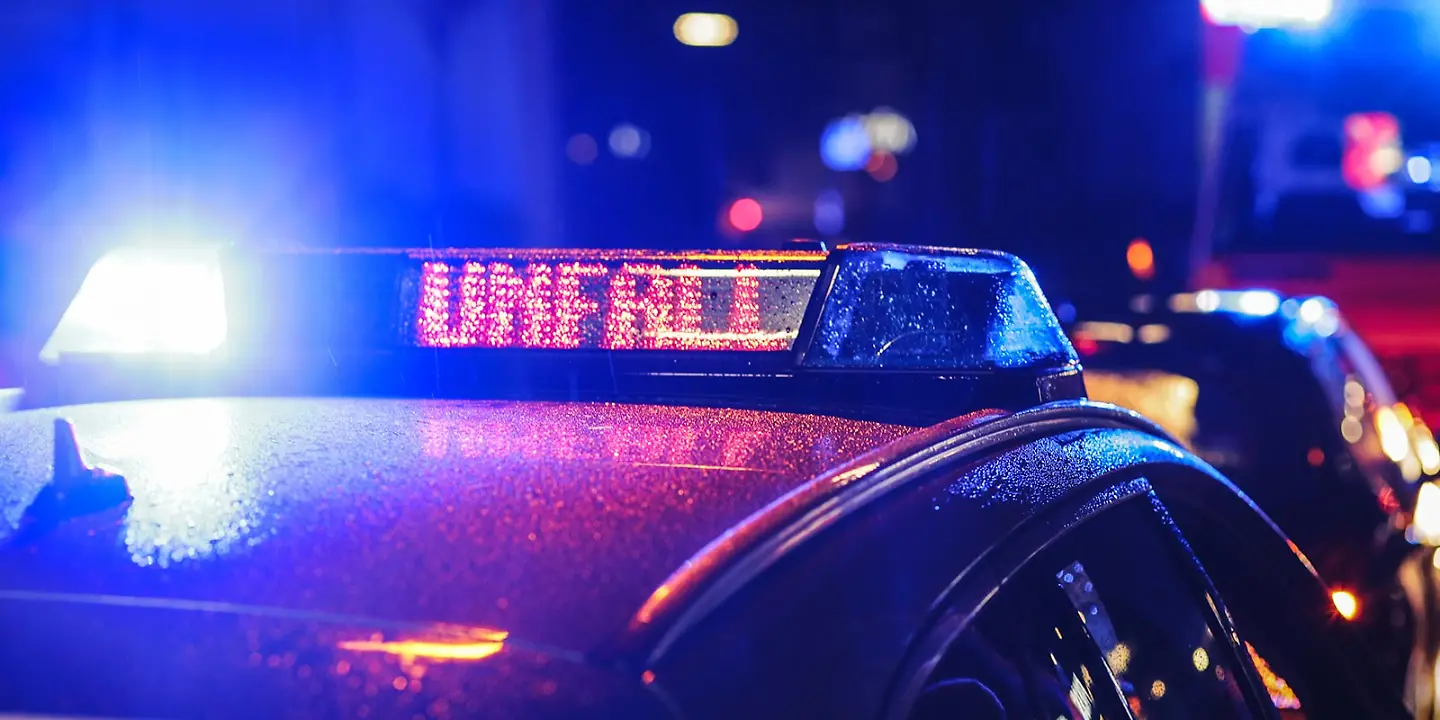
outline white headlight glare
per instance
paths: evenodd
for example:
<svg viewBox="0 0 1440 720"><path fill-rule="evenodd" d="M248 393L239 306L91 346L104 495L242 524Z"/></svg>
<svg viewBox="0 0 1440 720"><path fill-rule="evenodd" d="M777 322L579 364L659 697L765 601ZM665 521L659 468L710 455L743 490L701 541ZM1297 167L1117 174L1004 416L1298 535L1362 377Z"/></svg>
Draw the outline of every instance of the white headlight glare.
<svg viewBox="0 0 1440 720"><path fill-rule="evenodd" d="M228 331L225 297L218 251L213 248L122 248L107 253L92 268L39 355L41 360L54 365L65 354L111 355L211 355L224 345Z"/></svg>

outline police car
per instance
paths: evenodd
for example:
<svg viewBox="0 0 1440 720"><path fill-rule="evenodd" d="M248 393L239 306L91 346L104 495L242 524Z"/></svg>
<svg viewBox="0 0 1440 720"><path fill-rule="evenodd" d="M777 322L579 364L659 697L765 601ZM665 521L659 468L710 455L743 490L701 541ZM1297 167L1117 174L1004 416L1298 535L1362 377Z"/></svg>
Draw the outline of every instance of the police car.
<svg viewBox="0 0 1440 720"><path fill-rule="evenodd" d="M55 330L17 412L0 416L0 712L31 717L548 717L1387 718L1406 712L1303 555L1234 486L1160 427L1129 411L1087 400L1077 355L1023 262L996 252L854 244L828 252L402 251L280 253L122 250L98 262Z"/></svg>
<svg viewBox="0 0 1440 720"><path fill-rule="evenodd" d="M1263 508L1315 563L1321 575L1335 586L1336 598L1369 633L1399 678L1409 662L1412 636L1398 571L1420 542L1435 534L1433 511L1416 512L1421 494L1433 505L1435 488L1421 482L1440 473L1440 451L1430 430L1399 401L1374 356L1332 303L1322 297L1283 298L1271 291L1202 291L1165 297L1137 296L1125 312L1085 312L1070 334L1084 361L1090 397L1133 408L1160 423L1190 449L1219 469Z"/></svg>

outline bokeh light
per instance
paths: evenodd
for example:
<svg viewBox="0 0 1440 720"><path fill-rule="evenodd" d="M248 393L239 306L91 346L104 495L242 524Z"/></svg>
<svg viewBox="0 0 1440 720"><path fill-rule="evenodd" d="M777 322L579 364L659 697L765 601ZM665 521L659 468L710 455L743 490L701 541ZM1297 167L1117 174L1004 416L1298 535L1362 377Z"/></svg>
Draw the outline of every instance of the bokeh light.
<svg viewBox="0 0 1440 720"><path fill-rule="evenodd" d="M845 212L843 196L836 190L832 189L821 192L814 203L814 225L819 232L825 235L835 235L840 233L844 230L845 222Z"/></svg>
<svg viewBox="0 0 1440 720"><path fill-rule="evenodd" d="M1129 243L1126 253L1126 261L1133 275L1138 279L1147 281L1153 279L1155 275L1155 266L1153 249L1148 241L1143 238L1136 238Z"/></svg>
<svg viewBox="0 0 1440 720"><path fill-rule="evenodd" d="M594 162L598 155L598 146L593 136L582 132L571 137L567 143L566 150L567 157L573 162L580 165L588 165Z"/></svg>
<svg viewBox="0 0 1440 720"><path fill-rule="evenodd" d="M1433 175L1433 164L1429 158L1422 156L1414 156L1409 159L1406 164L1407 173L1412 181L1417 184L1424 184L1429 183Z"/></svg>
<svg viewBox="0 0 1440 720"><path fill-rule="evenodd" d="M732 44L738 35L738 24L734 18L727 15L715 13L686 13L677 18L673 28L676 39L685 45L699 47L722 47Z"/></svg>
<svg viewBox="0 0 1440 720"><path fill-rule="evenodd" d="M646 156L650 149L650 138L648 133L632 124L622 123L614 128L609 135L608 144L612 153L618 157L625 158L641 158Z"/></svg>
<svg viewBox="0 0 1440 720"><path fill-rule="evenodd" d="M831 122L822 134L820 148L822 159L826 166L835 171L855 171L864 168L869 160L873 151L869 135L862 118L858 116L849 116Z"/></svg>
<svg viewBox="0 0 1440 720"><path fill-rule="evenodd" d="M1357 198L1361 208L1367 215L1379 219L1394 219L1403 215L1407 207L1406 198L1400 190L1391 185L1385 185L1375 189L1361 191L1357 193Z"/></svg>
<svg viewBox="0 0 1440 720"><path fill-rule="evenodd" d="M906 117L891 109L882 107L865 116L862 121L873 149L894 154L904 154L913 148L917 138L914 126Z"/></svg>
<svg viewBox="0 0 1440 720"><path fill-rule="evenodd" d="M868 174L878 182L887 182L893 179L898 171L898 161L893 154L886 152L873 154L867 162L865 168Z"/></svg>
<svg viewBox="0 0 1440 720"><path fill-rule="evenodd" d="M740 198L732 204L727 214L728 219L733 228L741 232L749 232L758 228L763 221L763 210L759 202L752 198Z"/></svg>

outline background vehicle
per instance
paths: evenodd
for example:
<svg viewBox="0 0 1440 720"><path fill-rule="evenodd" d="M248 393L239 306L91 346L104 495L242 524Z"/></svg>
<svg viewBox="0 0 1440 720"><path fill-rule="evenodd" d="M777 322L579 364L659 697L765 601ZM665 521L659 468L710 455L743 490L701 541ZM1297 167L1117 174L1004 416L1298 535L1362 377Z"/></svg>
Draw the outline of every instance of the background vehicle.
<svg viewBox="0 0 1440 720"><path fill-rule="evenodd" d="M1136 414L1085 400L1077 358L1026 267L1005 254L851 245L831 253L431 252L171 257L121 252L93 270L44 353L55 373L24 410L1 416L0 628L4 665L0 710L34 714L653 715L696 717L1022 716L1266 717L1277 706L1316 718L1397 717L1403 713L1318 579L1280 532L1226 480ZM200 294L188 307L136 301L215 271L225 278L224 328L173 321L216 309ZM257 392L243 371L262 359L289 372L324 363L288 397L216 398ZM102 370L195 398L45 406L51 397L148 392L136 381L107 386ZM119 475L85 465L67 417L92 455L113 461ZM369 398L334 398L333 388L368 378ZM250 294L249 268L266 278L265 295ZM97 321L139 314L135 327ZM419 386L449 399L413 399Z"/></svg>
<svg viewBox="0 0 1440 720"><path fill-rule="evenodd" d="M1213 76L1206 95L1213 111L1209 132L1220 140L1210 161L1216 179L1213 196L1202 202L1201 221L1191 273L1192 288L1272 288L1289 295L1323 295L1336 301L1386 366L1402 397L1420 417L1440 406L1440 307L1430 281L1440 269L1437 239L1436 144L1440 131L1433 113L1437 86L1418 80L1440 65L1440 47L1433 41L1440 23L1433 4L1422 0L1383 0L1337 4L1323 21L1244 33L1240 27L1207 28L1212 64L1231 71Z"/></svg>
<svg viewBox="0 0 1440 720"><path fill-rule="evenodd" d="M1403 676L1413 646L1413 624L1397 573L1403 559L1416 551L1411 523L1422 479L1440 474L1440 452L1429 429L1399 404L1380 366L1331 302L1320 297L1287 299L1268 291L1210 291L1162 297L1139 296L1125 312L1080 314L1071 335L1087 366L1087 386L1092 397L1136 409L1170 429L1183 443L1235 481L1300 546L1328 582L1359 599L1354 611L1397 678Z"/></svg>

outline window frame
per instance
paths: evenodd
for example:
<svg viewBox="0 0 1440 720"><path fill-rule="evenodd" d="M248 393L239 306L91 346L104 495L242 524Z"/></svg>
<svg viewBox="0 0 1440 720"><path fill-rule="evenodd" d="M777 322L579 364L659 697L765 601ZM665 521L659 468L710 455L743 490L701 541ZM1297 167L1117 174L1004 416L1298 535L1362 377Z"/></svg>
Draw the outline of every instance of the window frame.
<svg viewBox="0 0 1440 720"><path fill-rule="evenodd" d="M1153 466L1122 471L1088 484L1080 508L1056 508L1025 523L1005 542L979 561L996 581L977 593L976 583L957 583L937 605L938 610L926 628L916 636L907 659L897 676L885 716L897 720L909 718L923 688L954 642L972 626L1006 584L1034 570L1033 564L1067 541L1075 529L1111 515L1110 511L1138 502L1151 504L1157 524L1170 525L1174 535L1166 552L1173 558L1176 571L1186 579L1187 591L1214 636L1228 647L1226 660L1244 676L1238 684L1245 696L1245 703L1256 718L1278 718L1278 714L1246 652L1239 645L1239 636L1197 557L1190 550L1185 537L1174 528L1149 479ZM1124 695L1117 695L1118 702L1124 703Z"/></svg>
<svg viewBox="0 0 1440 720"><path fill-rule="evenodd" d="M1228 624L1233 627L1236 607L1242 616L1262 617L1261 622L1245 623L1244 637L1258 642L1271 641L1292 649L1290 655L1302 657L1316 672L1280 672L1306 703L1306 695L1337 717L1410 718L1399 693L1384 690L1394 683L1381 672L1356 625L1340 619L1330 597L1330 591L1306 556L1265 514L1227 481L1217 483L1200 470L1180 464L1154 468L1148 476L1164 506L1213 585L1230 587L1223 610ZM1203 565L1206 557L1229 558L1225 564ZM1274 656L1266 658L1273 667L1285 665Z"/></svg>

